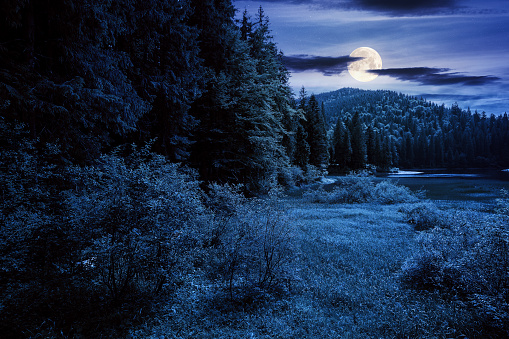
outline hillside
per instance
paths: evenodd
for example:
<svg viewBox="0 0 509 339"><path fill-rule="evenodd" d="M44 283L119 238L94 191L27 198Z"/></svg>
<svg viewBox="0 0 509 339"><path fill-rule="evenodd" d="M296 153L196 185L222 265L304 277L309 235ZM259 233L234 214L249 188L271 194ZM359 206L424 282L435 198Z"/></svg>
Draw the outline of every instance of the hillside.
<svg viewBox="0 0 509 339"><path fill-rule="evenodd" d="M507 114L498 116L461 109L457 104L447 107L418 98L391 91L381 90L373 91L348 88L344 88L340 90L316 95L316 99L323 105L325 118L330 127L331 139L330 155L331 164L352 169L364 167L368 163L382 168L395 167L409 168L414 167L428 168L437 167L489 167L508 166L509 157L506 151L509 141L509 120ZM362 133L355 132L357 127Z"/></svg>

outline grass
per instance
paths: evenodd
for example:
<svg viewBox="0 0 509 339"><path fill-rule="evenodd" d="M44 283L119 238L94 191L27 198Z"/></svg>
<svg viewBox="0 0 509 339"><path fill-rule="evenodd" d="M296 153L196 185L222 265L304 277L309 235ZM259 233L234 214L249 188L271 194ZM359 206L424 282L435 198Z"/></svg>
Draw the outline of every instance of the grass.
<svg viewBox="0 0 509 339"><path fill-rule="evenodd" d="M201 281L196 279L190 286L183 286L172 302L163 307L164 311L141 328L131 333L134 337L171 338L453 338L464 336L476 337L471 325L475 320L475 314L464 307L461 302L446 298L437 292L415 291L402 288L398 279L403 263L416 249L416 233L411 225L407 224L400 204L382 205L376 203L354 204L319 204L306 202L301 199L286 199L285 206L292 223L294 241L297 248L292 265L295 277L287 282L287 288L279 293L263 294L258 298L242 302L232 302L205 279Z"/></svg>
<svg viewBox="0 0 509 339"><path fill-rule="evenodd" d="M491 191L482 187L456 187L466 196L465 200L422 200L405 188L385 181L377 182L365 177L349 177L330 187L311 187L305 192L295 192L278 202L286 214L284 220L291 236L292 254L283 279L269 289L226 292L221 283L210 280L210 273L197 271L189 278L183 279L172 300L167 300L145 325L131 332L132 337L149 338L482 338L500 338L508 335L509 308L506 289L509 283L508 231L506 226L509 219L509 192L502 199L472 202L469 195Z"/></svg>

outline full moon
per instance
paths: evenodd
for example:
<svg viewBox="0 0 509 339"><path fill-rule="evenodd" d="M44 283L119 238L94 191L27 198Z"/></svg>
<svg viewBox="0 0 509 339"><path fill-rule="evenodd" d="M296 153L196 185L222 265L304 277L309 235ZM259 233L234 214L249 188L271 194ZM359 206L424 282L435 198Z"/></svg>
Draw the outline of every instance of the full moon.
<svg viewBox="0 0 509 339"><path fill-rule="evenodd" d="M378 74L367 72L367 70L377 70L382 68L382 60L378 52L371 48L367 47L361 47L354 50L350 55L350 57L364 58L348 64L348 70L351 76L355 79L362 82L368 82L373 80L378 77Z"/></svg>

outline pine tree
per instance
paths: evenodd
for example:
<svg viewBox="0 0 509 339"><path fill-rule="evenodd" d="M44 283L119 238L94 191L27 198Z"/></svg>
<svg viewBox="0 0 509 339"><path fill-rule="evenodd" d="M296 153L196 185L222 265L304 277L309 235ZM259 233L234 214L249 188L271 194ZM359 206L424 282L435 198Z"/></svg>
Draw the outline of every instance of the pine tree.
<svg viewBox="0 0 509 339"><path fill-rule="evenodd" d="M306 107L306 130L308 134L308 141L310 148L310 158L309 163L320 169L324 169L328 164L328 143L324 120L315 96L311 95L307 106Z"/></svg>
<svg viewBox="0 0 509 339"><path fill-rule="evenodd" d="M332 145L333 151L331 159L331 163L337 165L341 168L346 168L350 166L351 161L352 151L350 133L346 127L342 120L338 119L334 131Z"/></svg>
<svg viewBox="0 0 509 339"><path fill-rule="evenodd" d="M353 169L360 169L365 167L366 163L366 143L364 131L364 125L361 120L359 112L355 112L352 119L351 130L351 136L352 152L351 165Z"/></svg>
<svg viewBox="0 0 509 339"><path fill-rule="evenodd" d="M291 136L291 131L285 131L283 122L286 117L291 129L294 112L290 102L291 92L286 81L286 71L281 65L277 50L271 38L267 20L260 8L255 24L250 25L246 14L240 29L231 23L221 39L225 44L221 58L225 64L224 68L218 68L215 75L211 70L207 94L195 103L195 110L201 121L193 151L193 161L205 180L224 180L246 184L249 190L256 190L262 181L275 180L280 172L289 166L289 159L283 141L284 135Z"/></svg>
<svg viewBox="0 0 509 339"><path fill-rule="evenodd" d="M376 159L378 152L379 154L379 149L377 149L376 140L376 135L377 133L371 125L367 127L366 134L366 141L367 159L367 163L376 165Z"/></svg>
<svg viewBox="0 0 509 339"><path fill-rule="evenodd" d="M299 123L297 127L296 138L294 162L296 165L303 169L306 169L309 162L310 149L309 145L307 141L307 134L304 127Z"/></svg>

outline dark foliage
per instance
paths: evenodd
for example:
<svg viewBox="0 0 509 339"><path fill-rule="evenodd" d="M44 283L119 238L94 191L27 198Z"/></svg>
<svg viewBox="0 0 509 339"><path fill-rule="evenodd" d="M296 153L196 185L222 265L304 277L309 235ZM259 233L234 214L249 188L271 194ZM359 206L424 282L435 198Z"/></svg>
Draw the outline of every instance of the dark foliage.
<svg viewBox="0 0 509 339"><path fill-rule="evenodd" d="M346 88L338 91L317 95L317 100L324 104L327 123L334 128L334 135L331 141L331 163L338 167L352 169L364 168L368 164L374 165L385 171L391 167L418 168L449 167L492 167L497 166L508 167L509 161L506 150L509 144L509 119L507 114L497 116L460 109L457 104L448 108L417 98L390 91L368 91Z"/></svg>
<svg viewBox="0 0 509 339"><path fill-rule="evenodd" d="M417 206L410 214L419 216L415 227L422 231L419 237L420 249L403 264L400 280L404 287L418 290L439 291L450 299L462 302L463 306L475 310L477 318L476 323L470 326L477 332L479 337L494 338L509 336L509 309L508 298L509 276L508 272L509 262L508 252L509 248L509 240L507 226L507 216L492 216L487 218L473 212L465 215L450 215L444 219L444 214L428 204ZM501 210L505 211L507 207L507 200L501 202ZM438 213L443 214L437 218Z"/></svg>

